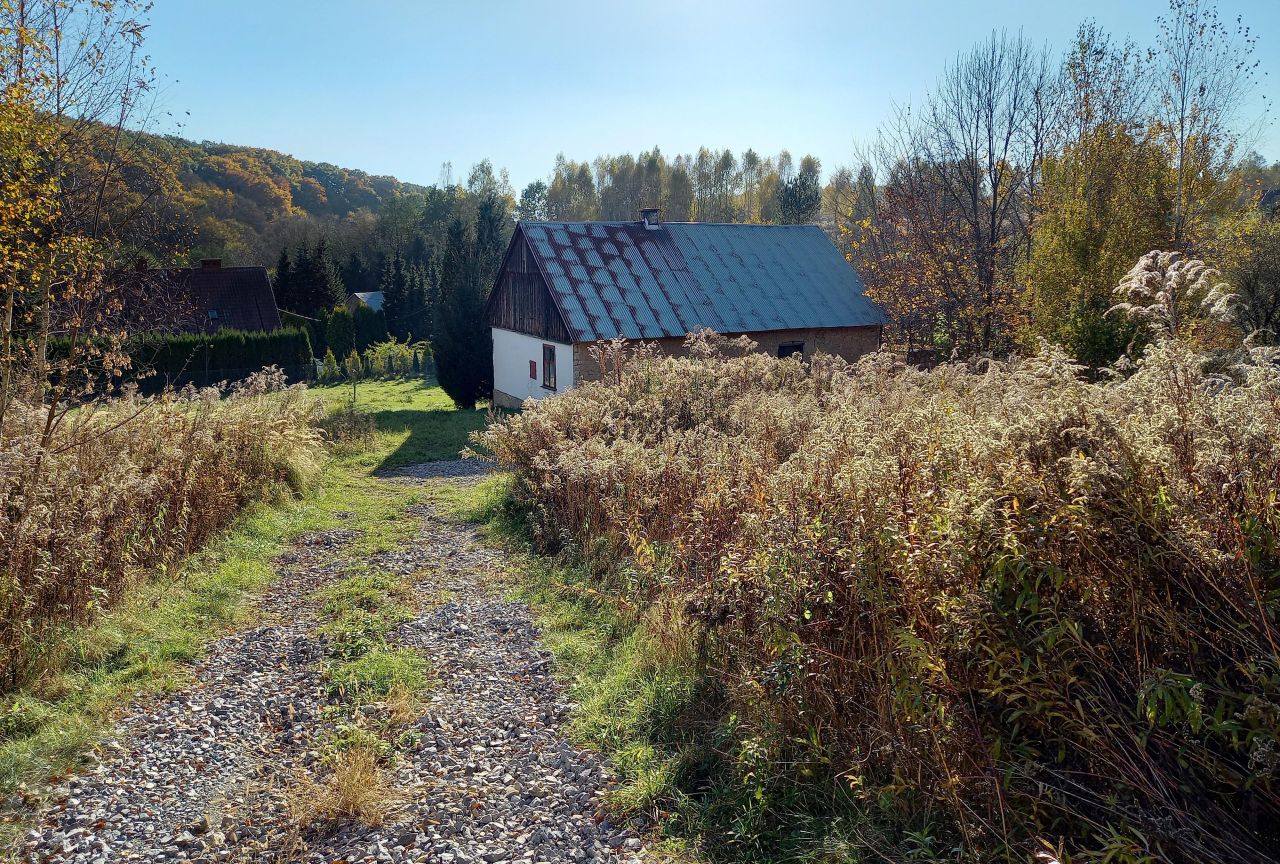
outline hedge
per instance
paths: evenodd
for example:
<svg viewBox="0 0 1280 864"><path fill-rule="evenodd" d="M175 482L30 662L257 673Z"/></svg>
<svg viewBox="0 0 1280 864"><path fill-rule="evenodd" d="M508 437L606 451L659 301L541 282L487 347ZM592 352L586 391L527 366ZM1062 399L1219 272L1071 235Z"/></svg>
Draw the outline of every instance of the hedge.
<svg viewBox="0 0 1280 864"><path fill-rule="evenodd" d="M161 386L165 383L182 384L190 382L202 385L225 379L233 380L250 375L266 366L279 366L292 378L310 377L313 356L310 338L306 328L287 327L272 331L220 330L212 334L145 334L133 339L130 349L134 370L155 372L142 382L150 387Z"/></svg>

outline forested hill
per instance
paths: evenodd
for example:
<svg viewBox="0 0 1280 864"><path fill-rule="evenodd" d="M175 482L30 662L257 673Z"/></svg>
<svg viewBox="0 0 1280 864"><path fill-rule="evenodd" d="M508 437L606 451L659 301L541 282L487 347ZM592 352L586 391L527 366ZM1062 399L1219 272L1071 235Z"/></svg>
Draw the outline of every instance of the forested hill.
<svg viewBox="0 0 1280 864"><path fill-rule="evenodd" d="M775 157L703 148L694 153L667 157L656 147L642 153L607 156L579 162L558 157L546 181L533 181L517 196L504 172L483 158L458 178L427 187L330 164L304 161L273 150L136 133L125 183L138 203L161 217L162 230L148 239L155 248L185 249L189 258L222 257L230 264L272 264L282 249L293 249L326 237L338 261L356 253L382 271L384 253L421 238L431 250L442 246L446 227L455 216L470 224L477 201L491 194L503 201L512 217L574 220L636 218L640 206L661 206L672 221L807 222L820 218L820 162L808 154L795 161L785 149Z"/></svg>
<svg viewBox="0 0 1280 864"><path fill-rule="evenodd" d="M304 161L274 150L209 142L193 142L178 137L139 134L134 142L145 157L136 164L144 173L129 185L165 215L172 230L183 237L192 257L223 257L230 264L269 264L284 245L292 245L308 235L320 233L348 217L374 219L386 202L408 193L428 195L425 187L330 164Z"/></svg>

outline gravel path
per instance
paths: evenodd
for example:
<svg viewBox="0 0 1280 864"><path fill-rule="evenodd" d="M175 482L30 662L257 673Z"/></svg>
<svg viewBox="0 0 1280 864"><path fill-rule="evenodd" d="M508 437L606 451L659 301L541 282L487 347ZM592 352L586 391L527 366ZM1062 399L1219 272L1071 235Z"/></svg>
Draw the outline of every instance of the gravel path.
<svg viewBox="0 0 1280 864"><path fill-rule="evenodd" d="M340 722L342 711L379 712L380 706L341 706L326 694L319 670L327 648L310 594L357 564L345 548L356 532L345 529L305 536L277 561L280 578L263 600L260 626L215 641L196 671L193 687L131 708L95 769L71 781L25 842L30 862L203 861L392 862L631 862L655 860L640 836L609 821L601 799L613 781L600 758L569 743L562 728L569 709L525 605L503 601L497 577L506 563L504 552L484 544L472 528L441 519L427 506L417 505L405 516L422 522L414 541L366 563L413 578L423 601L416 617L395 629L389 641L416 649L429 660L436 683L425 699L425 712L408 724L388 771L398 804L377 829L351 821L297 826L289 817L290 795L300 774L315 773L322 739ZM444 462L398 470L397 481L469 483L478 475L473 462Z"/></svg>

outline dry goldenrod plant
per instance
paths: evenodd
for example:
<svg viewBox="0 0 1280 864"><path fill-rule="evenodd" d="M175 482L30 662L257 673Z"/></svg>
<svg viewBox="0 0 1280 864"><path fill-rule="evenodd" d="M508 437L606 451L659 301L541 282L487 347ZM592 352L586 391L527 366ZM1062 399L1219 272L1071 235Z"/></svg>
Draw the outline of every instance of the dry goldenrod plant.
<svg viewBox="0 0 1280 864"><path fill-rule="evenodd" d="M50 432L44 408L12 400L0 428L0 678L10 687L27 675L35 650L57 625L84 620L111 605L134 579L174 569L183 556L202 546L249 502L305 488L318 477L321 440L315 428L318 404L300 388L287 388L279 371L265 371L228 391L188 389L147 399L134 395L79 406Z"/></svg>
<svg viewBox="0 0 1280 864"><path fill-rule="evenodd" d="M933 832L974 860L1024 859L1050 839L1077 860L1254 862L1280 859L1280 381L1280 369L1259 352L1228 374L1179 341L1165 337L1129 368L1101 382L1088 381L1068 356L1047 345L1036 357L917 372L882 354L851 365L823 356L806 366L761 355L660 358L614 350L605 378L496 422L477 441L517 476L516 491L543 548L570 548L602 560L626 552L625 575L600 577L599 588L643 608L671 604L702 632L708 692L723 694L722 714L736 744L724 746L757 810L815 766L879 810L933 822Z"/></svg>

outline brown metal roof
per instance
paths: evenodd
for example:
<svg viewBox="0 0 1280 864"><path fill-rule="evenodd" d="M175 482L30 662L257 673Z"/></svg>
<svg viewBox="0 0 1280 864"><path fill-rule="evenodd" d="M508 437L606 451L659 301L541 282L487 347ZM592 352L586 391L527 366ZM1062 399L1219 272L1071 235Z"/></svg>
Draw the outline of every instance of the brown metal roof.
<svg viewBox="0 0 1280 864"><path fill-rule="evenodd" d="M644 339L681 336L703 327L723 333L749 333L775 330L882 325L883 312L863 294L863 282L817 226L735 225L700 223L666 223L648 228L643 222L589 223L521 222L516 233L526 238L574 342L613 338Z"/></svg>
<svg viewBox="0 0 1280 864"><path fill-rule="evenodd" d="M281 322L269 277L264 267L223 267L210 261L199 267L155 270L139 274L148 284L139 300L130 302L132 319L136 328L187 332L211 332L222 329L268 331L280 329Z"/></svg>

